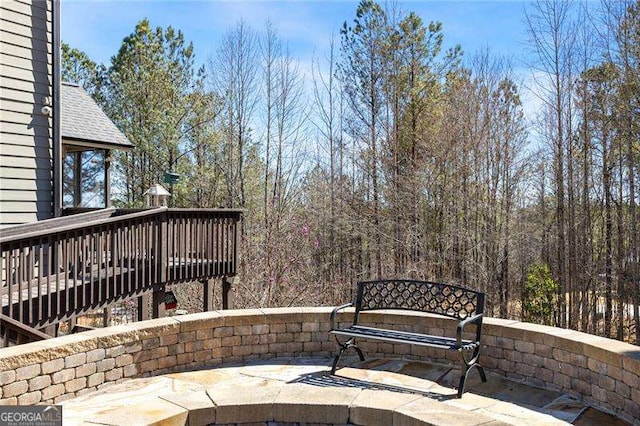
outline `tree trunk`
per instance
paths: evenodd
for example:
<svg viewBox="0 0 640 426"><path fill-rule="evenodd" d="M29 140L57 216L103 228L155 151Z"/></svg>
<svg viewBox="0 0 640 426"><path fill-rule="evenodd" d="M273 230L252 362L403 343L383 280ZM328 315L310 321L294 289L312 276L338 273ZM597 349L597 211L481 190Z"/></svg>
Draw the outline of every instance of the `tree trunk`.
<svg viewBox="0 0 640 426"><path fill-rule="evenodd" d="M603 138L603 180L605 203L605 272L605 311L604 315L605 325L605 333L606 337L613 337L612 328L612 272L612 266L613 254L612 243L613 225L611 207L611 167L609 158L610 154L608 136L605 134Z"/></svg>
<svg viewBox="0 0 640 426"><path fill-rule="evenodd" d="M631 133L627 141L628 184L630 201L629 210L629 215L631 235L630 236L630 259L632 280L631 280L633 296L633 310L635 330L635 345L640 344L640 271L639 267L640 259L640 251L638 239L638 232L636 208L636 203L635 176L637 164L634 160L634 138Z"/></svg>

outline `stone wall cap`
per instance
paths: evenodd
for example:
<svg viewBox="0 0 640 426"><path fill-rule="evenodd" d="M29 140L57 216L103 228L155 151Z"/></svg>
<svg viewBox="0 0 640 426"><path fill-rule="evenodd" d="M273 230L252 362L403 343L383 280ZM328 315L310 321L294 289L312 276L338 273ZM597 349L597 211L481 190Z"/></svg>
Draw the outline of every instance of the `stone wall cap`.
<svg viewBox="0 0 640 426"><path fill-rule="evenodd" d="M498 318L494 317L484 317L483 319L483 323L488 325L503 326L507 326L514 325L523 324L522 322L515 320Z"/></svg>
<svg viewBox="0 0 640 426"><path fill-rule="evenodd" d="M169 318L178 323L183 323L187 322L198 321L221 318L221 317L225 316L223 312L217 311L209 311L207 312L193 313L189 314L172 316L167 318Z"/></svg>
<svg viewBox="0 0 640 426"><path fill-rule="evenodd" d="M222 310L210 311L216 313L222 316L229 317L252 316L262 316L265 314L263 309L259 309L253 308L255 309L242 309Z"/></svg>

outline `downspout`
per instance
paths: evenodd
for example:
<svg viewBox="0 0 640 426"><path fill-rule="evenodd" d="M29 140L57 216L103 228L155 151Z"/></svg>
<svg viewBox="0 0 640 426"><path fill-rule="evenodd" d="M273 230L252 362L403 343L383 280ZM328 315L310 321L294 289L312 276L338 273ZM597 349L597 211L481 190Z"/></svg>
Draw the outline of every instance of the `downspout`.
<svg viewBox="0 0 640 426"><path fill-rule="evenodd" d="M111 208L111 171L112 151L108 149L104 151L104 197L105 195L104 206L106 208Z"/></svg>
<svg viewBox="0 0 640 426"><path fill-rule="evenodd" d="M53 75L52 83L53 107L53 137L52 144L53 166L52 186L53 194L53 209L54 217L59 217L62 213L62 148L61 125L61 108L60 101L61 97L60 93L61 87L61 48L60 25L60 15L61 7L60 0L52 0L53 12L52 21Z"/></svg>

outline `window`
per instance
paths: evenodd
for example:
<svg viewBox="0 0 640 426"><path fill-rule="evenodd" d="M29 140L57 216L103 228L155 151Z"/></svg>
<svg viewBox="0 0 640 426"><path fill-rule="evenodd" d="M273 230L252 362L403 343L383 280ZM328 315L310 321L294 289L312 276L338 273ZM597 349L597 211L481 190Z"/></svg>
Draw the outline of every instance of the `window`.
<svg viewBox="0 0 640 426"><path fill-rule="evenodd" d="M63 169L63 207L71 207L101 208L105 207L105 150L90 150L88 151L71 151L65 153Z"/></svg>

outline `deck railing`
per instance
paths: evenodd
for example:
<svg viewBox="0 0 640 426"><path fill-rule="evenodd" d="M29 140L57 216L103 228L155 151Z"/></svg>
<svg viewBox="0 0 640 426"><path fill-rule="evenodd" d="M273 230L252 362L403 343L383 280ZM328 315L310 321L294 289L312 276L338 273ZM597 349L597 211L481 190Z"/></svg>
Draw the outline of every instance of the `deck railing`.
<svg viewBox="0 0 640 426"><path fill-rule="evenodd" d="M2 339L0 347L7 347L13 344L20 344L49 339L51 336L30 327L26 326L18 321L4 315L0 313L0 335Z"/></svg>
<svg viewBox="0 0 640 426"><path fill-rule="evenodd" d="M0 230L0 249L2 257L2 285L0 289L2 300L2 314L32 327L41 328L114 303L136 297L168 284L236 275L237 269L237 243L241 211L221 209L209 210L159 208L150 210L136 211L109 209L39 222Z"/></svg>

